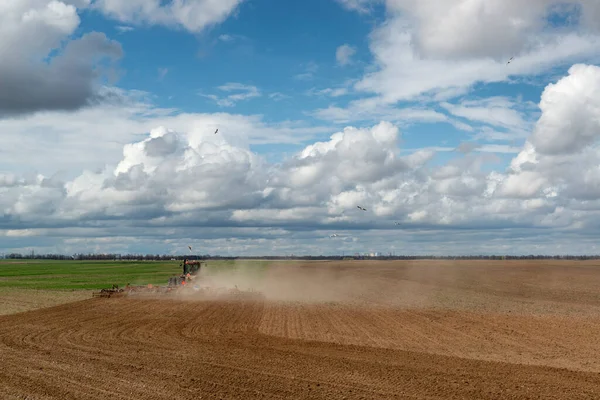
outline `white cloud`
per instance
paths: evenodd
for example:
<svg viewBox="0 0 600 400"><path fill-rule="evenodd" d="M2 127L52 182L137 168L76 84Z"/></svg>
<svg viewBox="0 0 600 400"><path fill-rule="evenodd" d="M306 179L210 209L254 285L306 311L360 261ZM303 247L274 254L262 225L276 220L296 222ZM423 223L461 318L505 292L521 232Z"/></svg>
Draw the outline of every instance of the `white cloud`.
<svg viewBox="0 0 600 400"><path fill-rule="evenodd" d="M219 91L230 92L238 92L222 97L215 95L200 94L201 96L209 98L217 103L220 107L233 107L237 102L261 96L260 90L255 86L232 82L218 87Z"/></svg>
<svg viewBox="0 0 600 400"><path fill-rule="evenodd" d="M600 179L598 173L600 162L600 154L598 150L598 140L600 128L600 67L588 65L574 65L569 71L569 75L561 79L556 84L549 84L543 92L540 104L542 114L523 149L511 163L511 174L505 185L505 190L527 197L533 197L544 189L547 196L549 192L564 199L586 200L600 195Z"/></svg>
<svg viewBox="0 0 600 400"><path fill-rule="evenodd" d="M368 99L352 100L345 108L334 105L321 109L317 109L309 114L315 117L327 121L331 121L337 123L349 123L361 121L367 121L372 122L378 120L386 120L394 122L403 123L425 122L429 123L444 122L454 125L456 128L467 131L473 130L469 125L448 117L447 115L425 107L417 105L410 107L392 107L381 103L377 98L366 98Z"/></svg>
<svg viewBox="0 0 600 400"><path fill-rule="evenodd" d="M346 105L332 104L328 107L315 110L310 114L324 120L346 123L382 119L398 121L408 109L424 109L423 102L432 105L436 102L449 113L449 117L430 109L421 111L425 120L448 121L461 130L475 132L474 140L508 141L512 147L527 136L538 113L537 109L520 100L497 97L489 99L451 101L456 97L468 94L476 83L508 82L519 77L528 77L552 71L557 67L581 60L600 59L600 37L592 24L556 29L546 26L545 18L551 13L574 12L572 8L557 7L558 1L546 0L535 0L523 5L515 0L485 2L481 0L386 0L386 20L370 35L370 46L375 62L362 78L354 83L353 94L369 92L372 96L352 101ZM592 2L573 2L584 4L584 12L594 10ZM334 88L318 91L312 89L311 94L332 94ZM377 3L365 2L345 4L350 8ZM495 128L476 128L482 123ZM508 57L515 55L515 60L507 65Z"/></svg>
<svg viewBox="0 0 600 400"><path fill-rule="evenodd" d="M119 32L119 33L123 33L130 32L136 29L130 26L120 25L115 27Z"/></svg>
<svg viewBox="0 0 600 400"><path fill-rule="evenodd" d="M275 101L280 101L286 99L291 97L283 93L278 92L274 92L269 94L269 98L273 99Z"/></svg>
<svg viewBox="0 0 600 400"><path fill-rule="evenodd" d="M124 23L139 25L145 24L162 25L169 27L180 27L192 32L199 32L211 26L222 22L236 10L242 0L211 0L177 1L165 3L160 0L95 0L92 7L104 13L109 17Z"/></svg>
<svg viewBox="0 0 600 400"><path fill-rule="evenodd" d="M541 73L555 66L600 55L600 35L576 30L569 32L543 30L544 26L540 25L547 5L554 2L543 0L534 0L524 5L517 0L467 1L462 0L444 1L387 0L389 16L386 22L372 33L370 47L376 61L377 70L369 73L355 86L358 90L376 93L384 102L389 103L417 98L425 94L434 96L451 91L463 91L477 82L505 82L512 76L523 76ZM514 55L516 60L506 66L507 58Z"/></svg>
<svg viewBox="0 0 600 400"><path fill-rule="evenodd" d="M327 88L318 90L314 88L312 88L305 93L310 96L316 95L317 96L322 96L339 97L347 95L349 92L347 88L343 87L338 87L340 88Z"/></svg>
<svg viewBox="0 0 600 400"><path fill-rule="evenodd" d="M215 139L212 132L195 131L188 135L182 135L164 128L157 128L150 133L150 137L140 142L125 146L123 159L111 174L106 172L100 175L102 185L89 187L90 177L75 180L66 186L65 208L61 211L64 217L77 219L92 215L118 216L141 212L145 218L153 216L159 217L172 212L179 213L196 212L207 209L222 209L253 206L260 197L264 172L261 159L247 150L227 144L224 140ZM93 198L95 204L86 204Z"/></svg>
<svg viewBox="0 0 600 400"><path fill-rule="evenodd" d="M225 34L221 34L216 38L215 43L218 42L229 44L237 43L241 45L240 49L246 46L252 47L252 39L246 36L239 34L227 33Z"/></svg>
<svg viewBox="0 0 600 400"><path fill-rule="evenodd" d="M427 57L459 58L485 56L508 58L524 49L527 43L523 38L540 31L544 24L543 18L547 5L552 2L548 0L532 0L525 3L514 0L453 0L449 1L429 0L422 1L406 0L389 0L388 5L392 10L410 15L415 31L415 42L419 52Z"/></svg>
<svg viewBox="0 0 600 400"><path fill-rule="evenodd" d="M595 141L600 135L600 97L598 93L600 89L600 67L591 65L583 65L579 64L572 66L569 70L569 76L562 79L557 83L548 85L542 95L540 106L543 113L535 128L531 140L538 152L549 154L571 153L578 152Z"/></svg>
<svg viewBox="0 0 600 400"><path fill-rule="evenodd" d="M226 34L221 34L223 35L219 35L218 39L221 41L226 42L230 42L234 40L234 37L232 35Z"/></svg>
<svg viewBox="0 0 600 400"><path fill-rule="evenodd" d="M540 102L542 114L524 147L511 163L509 173L501 189L504 193L527 198L551 198L563 207L561 213L568 216L556 221L569 221L580 228L595 225L595 215L588 212L574 211L572 207L581 207L600 196L600 154L598 144L598 132L600 132L600 98L598 94L600 87L600 67L587 65L574 65L569 71L569 75L546 87ZM545 222L551 225L553 220L549 218Z"/></svg>
<svg viewBox="0 0 600 400"><path fill-rule="evenodd" d="M538 21L549 1L535 0L516 16L516 1L452 2L388 0L388 19L370 38L377 65L354 88L376 94L341 106L332 104L311 114L327 121L354 125L337 131L328 127L313 127L296 122L265 123L260 116L183 113L151 106L146 94L94 87L104 101L68 114L52 111L1 119L0 169L13 172L0 175L0 248L20 249L32 244L55 251L101 251L141 249L177 252L183 240L210 253L324 253L332 246L327 234L330 229L348 238L331 252L410 248L411 252L463 253L507 251L556 252L551 242L560 238L567 251L598 249L591 241L600 226L600 145L600 67L576 63L567 76L546 87L539 105L540 118L532 124L536 109L523 101L504 97L452 100L468 93L472 83L506 81L512 76L527 76L598 54L596 28L589 20L599 9L587 1L581 27L565 33L542 30ZM42 60L80 26L75 7L85 7L87 2L30 0L22 10L0 4L0 32L0 51L16 48L18 57ZM211 24L208 13L195 21L191 12L184 18L176 12L182 4L159 7L157 2L124 2L96 1L95 6L124 22L178 26L196 32ZM416 122L446 122L475 135L470 139L503 142L528 137L523 147L508 143L439 146L413 151L400 147L402 126ZM262 95L257 87L229 82L217 88L219 94L206 95L224 106ZM250 144L301 143L304 149L274 164L252 151ZM100 54L117 55L107 38L94 36L63 51L67 60L79 60L92 43ZM506 171L489 172L489 164L500 161L498 154L515 154ZM348 85L308 91L336 98L346 94ZM22 27L28 17L46 35L36 42L33 32ZM14 31L33 36L23 47L15 48ZM313 78L319 66L313 63L301 66L305 78ZM369 1L345 2L348 7L368 12ZM516 23L512 32L494 42L494 33ZM423 100L429 103L398 107L400 100ZM392 220L402 222L404 231L389 232ZM505 53L518 52L514 62L507 66ZM439 102L449 115L434 110L431 102ZM477 40L462 36L465 28L477 34ZM333 132L329 138L314 143L316 135ZM205 1L204 6L224 10L221 5ZM447 163L433 157L444 151ZM269 93L271 99L281 98L280 93Z"/></svg>
<svg viewBox="0 0 600 400"><path fill-rule="evenodd" d="M518 106L514 102L507 98L501 97L490 97L480 100L469 100L463 101L459 104L452 104L445 102L441 103L441 106L448 110L451 114L460 117L498 127L520 130L524 130L529 128L529 124L520 111L515 109Z"/></svg>
<svg viewBox="0 0 600 400"><path fill-rule="evenodd" d="M525 3L516 0L387 0L389 11L400 13L408 18L415 31L415 43L419 53L427 57L459 58L482 57L489 57L506 59L513 55L526 52L542 37L543 30L547 27L547 17L553 14L563 17L578 11L571 7L563 7L570 4L580 6L581 15L592 15L599 9L593 0L532 0ZM588 28L596 28L597 24L585 19Z"/></svg>
<svg viewBox="0 0 600 400"><path fill-rule="evenodd" d="M529 136L530 132L526 130L522 130L518 129L517 130L501 131L495 129L488 126L483 126L483 127L473 131L477 132L472 136L471 140L480 140L490 142L502 142L521 143Z"/></svg>
<svg viewBox="0 0 600 400"><path fill-rule="evenodd" d="M475 151L482 152L496 153L515 154L519 153L521 150L521 148L514 146L494 144L485 144L487 145L482 145L476 148Z"/></svg>
<svg viewBox="0 0 600 400"><path fill-rule="evenodd" d="M370 10L370 6L375 3L381 0L335 0L345 8L349 10L356 11L360 13L368 13Z"/></svg>
<svg viewBox="0 0 600 400"><path fill-rule="evenodd" d="M356 49L348 44L343 44L345 45L339 46L336 50L336 60L338 64L344 66L350 64L352 60L351 61L352 56L356 53Z"/></svg>
<svg viewBox="0 0 600 400"><path fill-rule="evenodd" d="M69 114L67 119L64 113L54 112L40 112L24 118L18 117L0 119L1 144L0 149L0 170L18 173L43 173L52 175L58 172L70 177L84 169L98 170L118 163L123 145L138 141L140 136L146 134L158 126L165 126L178 132L205 131L214 135L214 131L219 128L218 140L224 139L237 146L245 147L256 144L300 144L322 133L330 132L330 128L322 126L310 126L297 122L265 123L260 116L235 115L224 113L212 114L175 112L176 110L157 108L149 102L146 95L142 93L107 90L114 97L122 99L112 104L108 103L83 109ZM31 154L37 154L32 159Z"/></svg>
<svg viewBox="0 0 600 400"><path fill-rule="evenodd" d="M136 235L143 230L148 235L160 236L154 229L169 230L178 237L193 237L206 243L244 235L242 229L264 229L249 235L262 243L238 241L236 245L220 244L231 251L279 245L272 248L321 252L327 245L316 240L328 230L363 238L344 247L349 250L376 245L374 240L385 240L384 230L391 229L390 221L399 221L413 234L468 227L480 236L509 241L511 249L520 248L495 228L511 228L511 236L526 226L531 231L520 231L522 235L531 235L536 229L551 228L558 235L583 235L581 240L599 228L600 206L596 199L600 196L600 154L596 137L588 138L586 132L600 131L599 111L594 108L599 97L600 67L578 65L571 68L569 75L547 87L541 100L541 116L527 143L515 157L506 172L485 172L486 164L493 161L488 152L515 152L516 148L482 146L445 164L428 164L436 152L424 150L400 157L398 127L385 121L368 128L347 127L324 141L316 142L279 164L270 164L243 145L230 142L236 136L212 134L216 116L167 117L163 121L183 127L181 119L189 119L186 129L157 128L147 137L125 146L121 160L100 172L88 171L73 179L46 178L40 175L27 178L9 174L0 177L0 208L5 212L0 227L11 240L25 240L36 229L48 229L47 234L54 235L52 226L82 229L93 223L94 229L104 229L104 236ZM545 152L537 149L540 138L551 138L558 126L544 122L553 115L559 116L567 130L558 129L568 138L559 142L564 151ZM190 226L197 225L221 227L220 239L191 233ZM268 229L283 230L296 240L268 237ZM453 231L453 241L470 231ZM163 247L174 248L174 243L161 238ZM580 112L582 97L589 106ZM356 209L357 204L367 208L367 213ZM428 248L422 241L419 248Z"/></svg>
<svg viewBox="0 0 600 400"><path fill-rule="evenodd" d="M344 96L348 95L352 93L352 86L357 81L350 79L344 82L336 87L330 87L322 89L318 89L314 86L305 92L307 96L327 96L335 98Z"/></svg>

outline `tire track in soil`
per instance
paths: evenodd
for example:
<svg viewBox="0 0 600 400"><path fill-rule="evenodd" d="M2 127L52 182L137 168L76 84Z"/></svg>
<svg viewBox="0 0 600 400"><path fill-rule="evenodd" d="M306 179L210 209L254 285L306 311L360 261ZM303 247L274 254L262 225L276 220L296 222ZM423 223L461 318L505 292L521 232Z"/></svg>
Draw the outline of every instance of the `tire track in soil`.
<svg viewBox="0 0 600 400"><path fill-rule="evenodd" d="M292 339L322 341L339 344L368 346L428 353L483 360L567 368L592 372L600 372L600 349L597 345L600 341L600 319L595 318L506 315L444 310L400 310L380 307L374 308L364 308L325 305L267 304L259 330L263 334ZM293 320L297 329L284 332L280 327L289 325Z"/></svg>

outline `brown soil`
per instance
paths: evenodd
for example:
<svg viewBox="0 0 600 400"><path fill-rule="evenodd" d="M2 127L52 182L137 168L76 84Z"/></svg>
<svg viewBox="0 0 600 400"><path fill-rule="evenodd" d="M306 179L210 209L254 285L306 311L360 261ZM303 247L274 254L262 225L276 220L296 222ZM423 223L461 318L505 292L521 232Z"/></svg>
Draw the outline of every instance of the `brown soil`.
<svg viewBox="0 0 600 400"><path fill-rule="evenodd" d="M4 315L28 311L62 304L89 298L91 295L92 291L84 290L69 291L47 290L24 289L8 288L0 288L0 315Z"/></svg>
<svg viewBox="0 0 600 400"><path fill-rule="evenodd" d="M264 301L224 301L192 299L96 298L0 318L0 398L13 399L132 399L565 399L600 399L600 285L600 267L591 262L419 262L308 263L302 266L277 264L259 279L246 270L219 279L221 284L229 282L263 289Z"/></svg>

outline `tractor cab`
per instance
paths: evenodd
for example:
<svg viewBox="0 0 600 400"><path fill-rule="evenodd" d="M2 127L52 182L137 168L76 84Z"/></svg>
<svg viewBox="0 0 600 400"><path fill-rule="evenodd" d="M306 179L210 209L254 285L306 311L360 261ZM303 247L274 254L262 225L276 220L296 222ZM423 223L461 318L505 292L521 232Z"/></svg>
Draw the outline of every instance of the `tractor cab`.
<svg viewBox="0 0 600 400"><path fill-rule="evenodd" d="M178 276L175 276L169 279L169 286L176 286L189 283L195 279L201 269L202 265L206 265L206 262L202 262L198 256L188 256L181 262L180 266L182 269L182 274Z"/></svg>
<svg viewBox="0 0 600 400"><path fill-rule="evenodd" d="M207 263L200 261L199 257L195 256L190 256L185 258L180 266L183 268L183 275L187 275L188 273L193 276L198 274L203 264Z"/></svg>

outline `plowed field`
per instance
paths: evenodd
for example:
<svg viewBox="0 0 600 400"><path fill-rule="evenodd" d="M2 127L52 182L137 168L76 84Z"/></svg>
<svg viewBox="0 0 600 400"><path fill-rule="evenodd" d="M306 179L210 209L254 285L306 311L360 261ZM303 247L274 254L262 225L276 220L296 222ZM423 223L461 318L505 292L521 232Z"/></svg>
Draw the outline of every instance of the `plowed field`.
<svg viewBox="0 0 600 400"><path fill-rule="evenodd" d="M421 399L600 399L600 267L591 262L419 262L382 262L308 263L300 266L275 264L258 279L249 268L215 278L221 284L229 283L261 290L266 297L261 300L214 300L200 299L96 298L23 313L0 317L0 399Z"/></svg>

